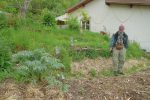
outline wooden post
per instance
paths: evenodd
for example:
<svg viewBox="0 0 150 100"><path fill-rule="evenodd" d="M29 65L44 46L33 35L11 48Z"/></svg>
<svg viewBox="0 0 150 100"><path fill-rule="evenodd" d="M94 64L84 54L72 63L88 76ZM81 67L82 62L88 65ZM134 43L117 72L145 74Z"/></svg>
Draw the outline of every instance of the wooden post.
<svg viewBox="0 0 150 100"><path fill-rule="evenodd" d="M60 49L57 45L55 48L55 53L57 58L59 58L60 54Z"/></svg>
<svg viewBox="0 0 150 100"><path fill-rule="evenodd" d="M72 35L70 38L70 46L73 47L74 47L74 39Z"/></svg>

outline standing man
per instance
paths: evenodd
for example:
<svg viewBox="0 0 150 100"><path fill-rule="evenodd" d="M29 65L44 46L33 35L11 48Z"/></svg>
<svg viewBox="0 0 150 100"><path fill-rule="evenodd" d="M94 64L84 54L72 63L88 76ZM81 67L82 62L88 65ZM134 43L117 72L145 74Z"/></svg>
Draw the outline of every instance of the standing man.
<svg viewBox="0 0 150 100"><path fill-rule="evenodd" d="M125 28L122 24L121 26L120 24L119 29L115 34L113 34L110 45L110 51L113 52L113 58L112 56L113 60L113 67L114 75L117 76L120 74L120 75L124 75L123 70L122 70L125 60L126 50L128 47L128 36L124 31Z"/></svg>

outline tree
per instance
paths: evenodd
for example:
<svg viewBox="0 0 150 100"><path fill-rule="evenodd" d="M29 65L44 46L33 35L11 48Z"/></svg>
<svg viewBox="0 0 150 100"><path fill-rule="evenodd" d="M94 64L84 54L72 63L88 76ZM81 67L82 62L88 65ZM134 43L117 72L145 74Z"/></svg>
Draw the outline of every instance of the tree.
<svg viewBox="0 0 150 100"><path fill-rule="evenodd" d="M17 5L18 5L20 10L19 13L21 17L25 17L26 15L26 13L28 9L29 5L32 0L16 0Z"/></svg>

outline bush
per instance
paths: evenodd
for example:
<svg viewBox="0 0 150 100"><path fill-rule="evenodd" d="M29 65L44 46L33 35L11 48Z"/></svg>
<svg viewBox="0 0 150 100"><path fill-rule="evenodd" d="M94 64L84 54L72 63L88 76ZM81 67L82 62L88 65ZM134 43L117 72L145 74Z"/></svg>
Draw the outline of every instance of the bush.
<svg viewBox="0 0 150 100"><path fill-rule="evenodd" d="M70 86L66 84L62 81L60 81L64 79L63 71L62 73L61 70L64 66L59 60L52 57L47 53L46 53L44 49L37 49L33 51L24 51L18 52L18 53L13 55L13 62L19 67L15 68L18 69L12 74L16 80L23 82L29 82L36 83L42 81L47 81L47 83L51 86L57 85L63 92L67 92L69 87Z"/></svg>
<svg viewBox="0 0 150 100"><path fill-rule="evenodd" d="M11 64L11 48L10 50L9 45L6 40L3 39L1 35L0 40L0 71L4 71L4 70L9 68Z"/></svg>
<svg viewBox="0 0 150 100"><path fill-rule="evenodd" d="M19 76L17 78L18 80L26 82L34 82L34 83L48 79L46 77L50 76L55 77L55 75L59 74L58 72L60 71L57 71L65 66L63 64L59 62L59 60L54 58L48 55L50 54L46 53L44 49L37 49L33 51L24 51L18 52L18 53L13 55L13 62L18 65L17 72Z"/></svg>
<svg viewBox="0 0 150 100"><path fill-rule="evenodd" d="M130 58L138 58L142 57L143 53L143 51L141 49L139 44L135 42L131 42L133 43L129 43L129 48L127 50L127 57Z"/></svg>
<svg viewBox="0 0 150 100"><path fill-rule="evenodd" d="M6 6L4 10L9 13L17 14L18 13L17 8L16 8L13 6L7 6L7 8Z"/></svg>
<svg viewBox="0 0 150 100"><path fill-rule="evenodd" d="M47 26L55 27L56 25L56 23L55 18L52 14L48 13L44 15L43 20L43 24Z"/></svg>
<svg viewBox="0 0 150 100"><path fill-rule="evenodd" d="M7 19L4 13L0 13L0 29L4 28L5 26L6 28L7 23Z"/></svg>
<svg viewBox="0 0 150 100"><path fill-rule="evenodd" d="M60 58L65 67L64 69L66 73L72 72L71 71L71 60L72 60L70 56L69 55L69 54L66 49L63 48L61 51L61 53Z"/></svg>
<svg viewBox="0 0 150 100"><path fill-rule="evenodd" d="M69 29L73 30L77 30L78 32L80 29L80 25L77 19L78 18L70 18L67 23L68 23Z"/></svg>

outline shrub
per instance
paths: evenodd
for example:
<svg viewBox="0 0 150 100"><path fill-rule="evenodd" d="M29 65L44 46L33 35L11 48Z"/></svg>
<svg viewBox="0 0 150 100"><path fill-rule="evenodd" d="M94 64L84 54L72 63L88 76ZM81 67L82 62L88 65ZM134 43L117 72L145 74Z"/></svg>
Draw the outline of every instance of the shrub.
<svg viewBox="0 0 150 100"><path fill-rule="evenodd" d="M3 27L14 26L12 27L16 26L16 20L17 20L16 16L13 15L9 13L3 12L4 13L0 13L0 29L5 28Z"/></svg>
<svg viewBox="0 0 150 100"><path fill-rule="evenodd" d="M56 25L55 17L50 13L48 13L44 15L43 18L43 24L47 26L55 27Z"/></svg>
<svg viewBox="0 0 150 100"><path fill-rule="evenodd" d="M8 4L6 1L2 0L0 2L0 9L4 9Z"/></svg>
<svg viewBox="0 0 150 100"><path fill-rule="evenodd" d="M4 70L9 68L11 64L11 48L10 50L9 45L6 40L2 38L2 35L0 38L0 71L4 71Z"/></svg>
<svg viewBox="0 0 150 100"><path fill-rule="evenodd" d="M67 23L68 23L69 29L73 30L77 30L78 32L80 29L80 25L77 19L78 18L70 18Z"/></svg>
<svg viewBox="0 0 150 100"><path fill-rule="evenodd" d="M127 50L127 57L132 58L138 58L142 57L143 53L143 52L140 47L140 45L136 42L131 42L133 43L129 43L129 48Z"/></svg>
<svg viewBox="0 0 150 100"><path fill-rule="evenodd" d="M7 23L7 19L4 13L0 13L0 29L4 28L5 26L6 28Z"/></svg>
<svg viewBox="0 0 150 100"><path fill-rule="evenodd" d="M69 54L66 49L63 48L61 51L61 53L60 58L65 67L64 69L66 73L67 71L67 73L71 72L71 60L72 60L70 56L69 55Z"/></svg>
<svg viewBox="0 0 150 100"><path fill-rule="evenodd" d="M18 69L18 70L17 74L18 72L19 77L18 79L25 82L36 82L34 83L41 81L48 79L46 77L50 76L54 77L53 76L57 75L59 71L57 71L65 66L63 64L59 62L59 60L54 58L48 55L50 54L46 53L44 49L37 49L33 51L24 51L18 52L18 53L13 55L13 62L19 66L17 69Z"/></svg>
<svg viewBox="0 0 150 100"><path fill-rule="evenodd" d="M18 13L17 8L16 8L13 6L7 6L6 8L5 6L5 11L9 13L17 14Z"/></svg>

